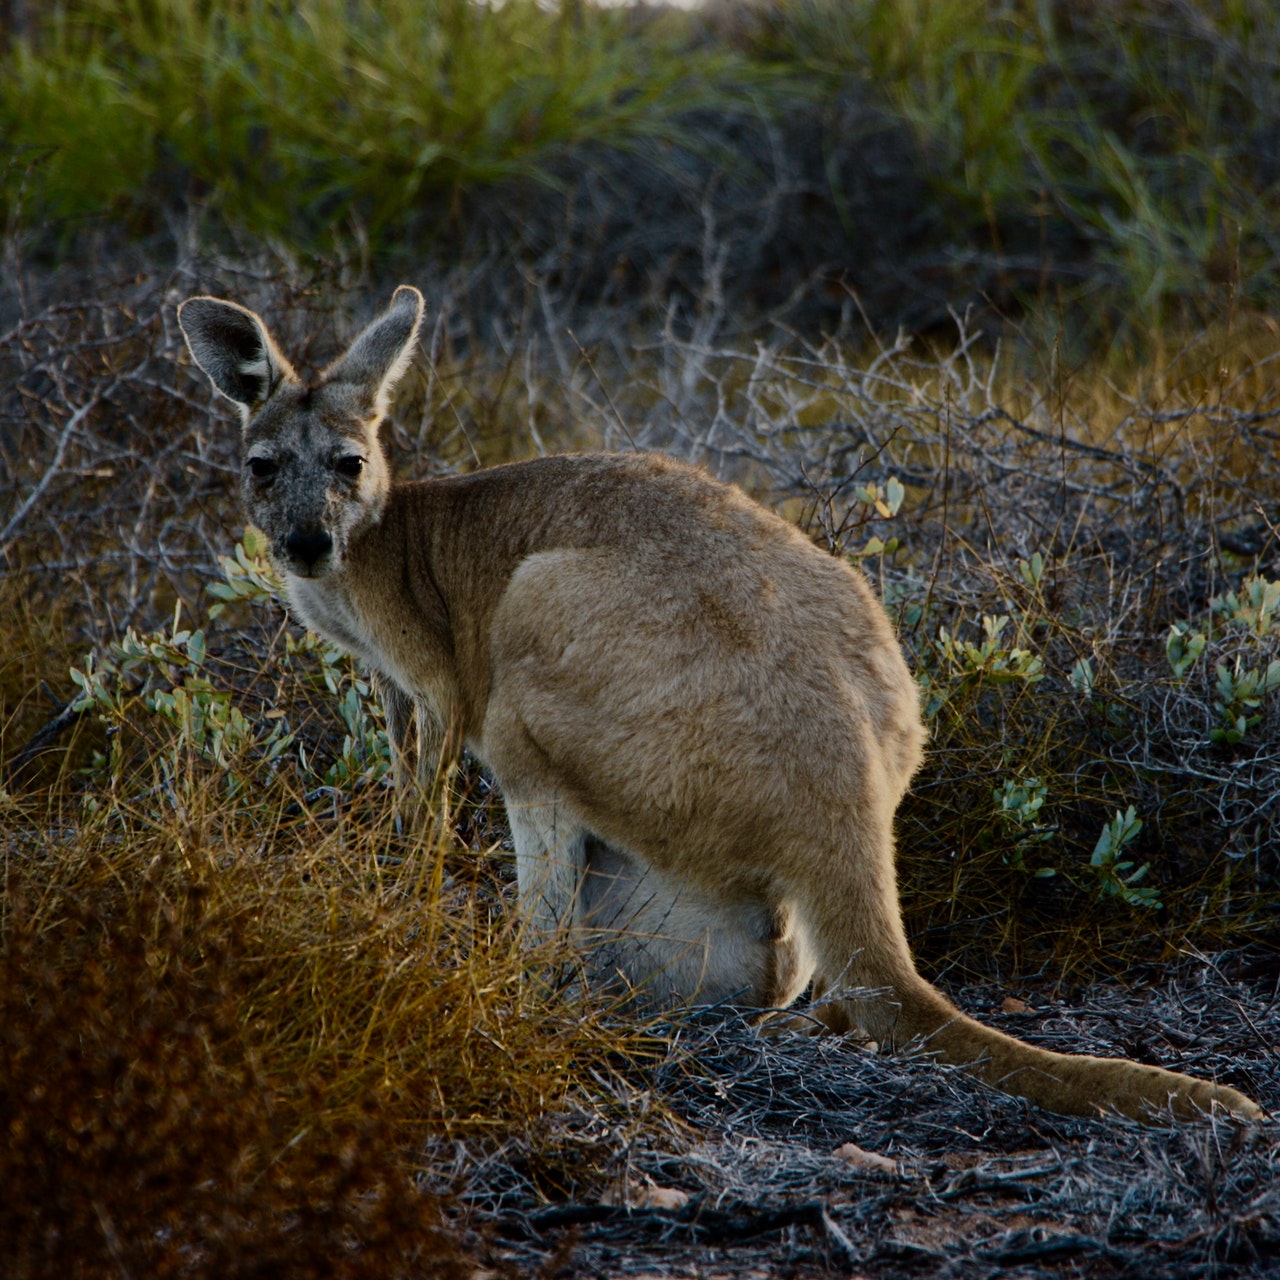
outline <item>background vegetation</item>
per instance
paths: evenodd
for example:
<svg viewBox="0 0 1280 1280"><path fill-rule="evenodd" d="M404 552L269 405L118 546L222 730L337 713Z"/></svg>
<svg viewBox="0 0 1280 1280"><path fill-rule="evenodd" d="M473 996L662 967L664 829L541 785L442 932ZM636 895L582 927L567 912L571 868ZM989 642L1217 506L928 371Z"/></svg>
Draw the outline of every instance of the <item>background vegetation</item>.
<svg viewBox="0 0 1280 1280"><path fill-rule="evenodd" d="M668 1103L695 1078L678 1028L650 1026L523 979L500 800L474 767L462 803L408 829L391 812L383 724L360 672L291 625L236 505L237 429L182 350L174 305L195 291L231 296L261 310L301 365L320 366L403 278L428 289L431 332L387 432L399 475L430 475L563 448L667 448L741 482L875 578L917 669L934 748L898 826L907 923L931 977L1069 998L1082 984L1185 952L1221 954L1204 1008L1250 1010L1227 1044L1199 1030L1102 1038L1098 1047L1220 1074L1274 1105L1273 1000L1280 911L1280 484L1275 261L1280 233L1280 23L1265 0L1128 0L1124 5L804 0L714 5L698 13L529 4L74 0L38 9L9 0L0 59L5 284L0 292L0 812L0 1112L9 1133L0 1229L17 1274L466 1274L476 1258L501 1261L466 1207L478 1181L492 1215L538 1199L640 1201L667 1166L638 1153L688 1142ZM1211 1225L1186 1217L1189 1267L1280 1241L1241 1156L1230 1214L1207 1173ZM1075 1023L1056 1047L1086 1047Z"/></svg>
<svg viewBox="0 0 1280 1280"><path fill-rule="evenodd" d="M1128 0L1120 6L966 0L721 0L699 15L516 0L496 6L457 0L354 6L331 0L282 7L265 0L69 0L10 29L0 90L0 137L10 170L3 201L8 218L60 219L58 243L87 220L121 219L136 236L193 207L299 247L387 252L413 238L455 233L492 188L521 180L569 199L605 151L657 166L671 184L711 174L742 192L772 169L791 169L808 201L829 204L812 261L838 280L879 268L912 291L897 305L915 323L967 294L1001 310L1068 308L1093 341L1145 336L1168 321L1204 323L1230 305L1269 307L1277 289L1276 181L1280 181L1280 37L1267 0ZM900 262L863 261L856 243L885 236L883 204L916 202ZM812 134L824 164L804 174L798 135ZM806 239L796 228L776 228L783 241Z"/></svg>

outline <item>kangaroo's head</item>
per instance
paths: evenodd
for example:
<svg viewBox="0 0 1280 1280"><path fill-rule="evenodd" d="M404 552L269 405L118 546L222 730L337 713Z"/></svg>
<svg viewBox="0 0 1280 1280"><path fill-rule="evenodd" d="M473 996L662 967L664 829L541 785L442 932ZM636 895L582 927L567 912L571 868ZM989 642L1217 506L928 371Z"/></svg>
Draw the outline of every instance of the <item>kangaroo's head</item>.
<svg viewBox="0 0 1280 1280"><path fill-rule="evenodd" d="M391 481L378 434L391 391L410 361L424 310L422 294L411 286L400 286L389 305L314 382L303 382L281 353L259 315L237 304L209 297L193 297L179 306L179 321L192 356L220 393L240 407L244 430L242 492L248 518L266 534L273 559L283 572L316 579L342 568L350 537L380 519Z"/></svg>

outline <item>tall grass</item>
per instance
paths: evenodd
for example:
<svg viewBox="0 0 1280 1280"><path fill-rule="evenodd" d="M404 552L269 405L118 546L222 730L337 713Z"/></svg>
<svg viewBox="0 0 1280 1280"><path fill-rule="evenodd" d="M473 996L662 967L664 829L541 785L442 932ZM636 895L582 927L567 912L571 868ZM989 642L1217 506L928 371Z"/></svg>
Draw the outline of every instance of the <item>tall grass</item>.
<svg viewBox="0 0 1280 1280"><path fill-rule="evenodd" d="M174 875L175 853L190 842L175 833L84 829L52 850L27 840L25 858L8 857L3 949L0 953L0 1110L7 1118L0 1170L7 1192L0 1216L6 1275L16 1277L131 1275L340 1277L473 1274L461 1231L446 1222L439 1197L417 1191L410 1177L403 1118L380 1113L377 1093L348 1092L332 1069L270 1039L282 1021L314 1040L304 993L287 988L318 940L293 935L299 956L272 951L289 933L282 898L263 899L259 883L234 903L208 878ZM283 980L275 995L291 1003L247 1010L247 993ZM259 926L268 908L276 916L271 939ZM129 859L145 850L153 861L147 870ZM330 1038L353 1035L339 1026Z"/></svg>
<svg viewBox="0 0 1280 1280"><path fill-rule="evenodd" d="M0 54L0 145L6 149L4 208L12 221L22 208L66 230L103 215L146 233L193 209L313 251L344 244L387 253L466 221L469 198L484 191L497 201L530 180L570 192L608 156L644 148L644 176L610 160L608 181L643 203L655 171L704 200L727 180L748 200L770 166L805 199L786 205L788 220L813 220L815 244L788 224L785 236L806 244L780 294L785 297L818 262L833 281L855 263L876 296L896 277L941 297L928 314L968 300L1013 317L1029 309L1057 326L1065 308L1093 344L1190 330L1233 309L1274 307L1277 297L1280 88L1280 23L1267 0L1173 4L1143 0L1108 6L965 0L773 0L737 10L718 27L670 13L658 19L589 3L434 1L357 7L331 0L284 6L253 0L210 6L191 0L74 0L40 16ZM851 206L844 128L882 133L887 119L911 131L915 153L870 151ZM935 207L906 247L877 222L905 216L897 193L923 179ZM587 200L574 209L564 270L608 232L612 216ZM603 262L625 280L637 230L621 226ZM684 232L692 247L731 215L709 204ZM865 265L856 246L883 240L911 260Z"/></svg>
<svg viewBox="0 0 1280 1280"><path fill-rule="evenodd" d="M491 4L460 0L397 0L371 7L324 0L284 6L260 0L211 5L194 0L77 0L59 8L1 57L0 132L19 170L25 155L38 167L31 182L39 210L59 216L145 214L173 200L209 203L243 226L329 243L330 236L376 236L432 196L444 202L458 189L520 177L550 178L550 161L592 138L623 146L637 138L673 132L678 111L713 98L707 83L718 57L675 57L661 34L632 40L626 15L577 5L551 6L528 0Z"/></svg>
<svg viewBox="0 0 1280 1280"><path fill-rule="evenodd" d="M1113 339L1118 325L1145 335L1173 319L1184 331L1219 314L1226 304L1275 305L1280 224L1274 213L1280 161L1276 130L1280 115L1280 22L1267 0L1180 4L1135 0L1116 5L948 0L782 0L766 9L755 47L762 56L782 58L831 83L864 78L886 95L919 137L935 194L957 240L953 253L979 256L979 285L1007 306L1025 301L1088 303L1071 309Z"/></svg>

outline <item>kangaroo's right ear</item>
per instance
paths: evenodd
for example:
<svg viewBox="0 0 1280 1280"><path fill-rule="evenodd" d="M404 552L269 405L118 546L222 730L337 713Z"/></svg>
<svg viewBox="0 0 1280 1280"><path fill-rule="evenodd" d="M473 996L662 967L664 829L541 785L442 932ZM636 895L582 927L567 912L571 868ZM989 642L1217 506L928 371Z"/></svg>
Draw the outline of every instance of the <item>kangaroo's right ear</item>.
<svg viewBox="0 0 1280 1280"><path fill-rule="evenodd" d="M321 374L322 382L346 384L354 388L369 410L380 419L387 411L390 392L409 366L417 340L425 305L423 295L413 286L401 285L394 293L389 307L356 337L345 352Z"/></svg>
<svg viewBox="0 0 1280 1280"><path fill-rule="evenodd" d="M177 317L193 359L209 377L219 392L240 406L245 416L269 397L282 380L296 380L296 374L276 345L261 318L251 310L234 303L210 297L194 297L180 304Z"/></svg>

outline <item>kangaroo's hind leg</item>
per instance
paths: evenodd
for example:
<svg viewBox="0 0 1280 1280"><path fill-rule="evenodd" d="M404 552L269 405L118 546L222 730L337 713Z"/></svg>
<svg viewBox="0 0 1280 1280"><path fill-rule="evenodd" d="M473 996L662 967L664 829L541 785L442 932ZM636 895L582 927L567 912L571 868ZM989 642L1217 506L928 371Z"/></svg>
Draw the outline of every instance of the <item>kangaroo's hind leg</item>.
<svg viewBox="0 0 1280 1280"><path fill-rule="evenodd" d="M582 975L593 988L625 990L643 1006L662 1007L726 1001L748 1007L774 1007L791 1003L809 982L813 961L808 937L788 904L713 899L692 885L667 878L640 858L601 841L563 802L508 797L507 808L515 847L520 908L531 944L558 934L569 937L582 955Z"/></svg>
<svg viewBox="0 0 1280 1280"><path fill-rule="evenodd" d="M572 927L578 917L586 861L587 829L567 806L554 798L530 798L508 795L505 802L515 850L520 911L528 930L531 943Z"/></svg>

